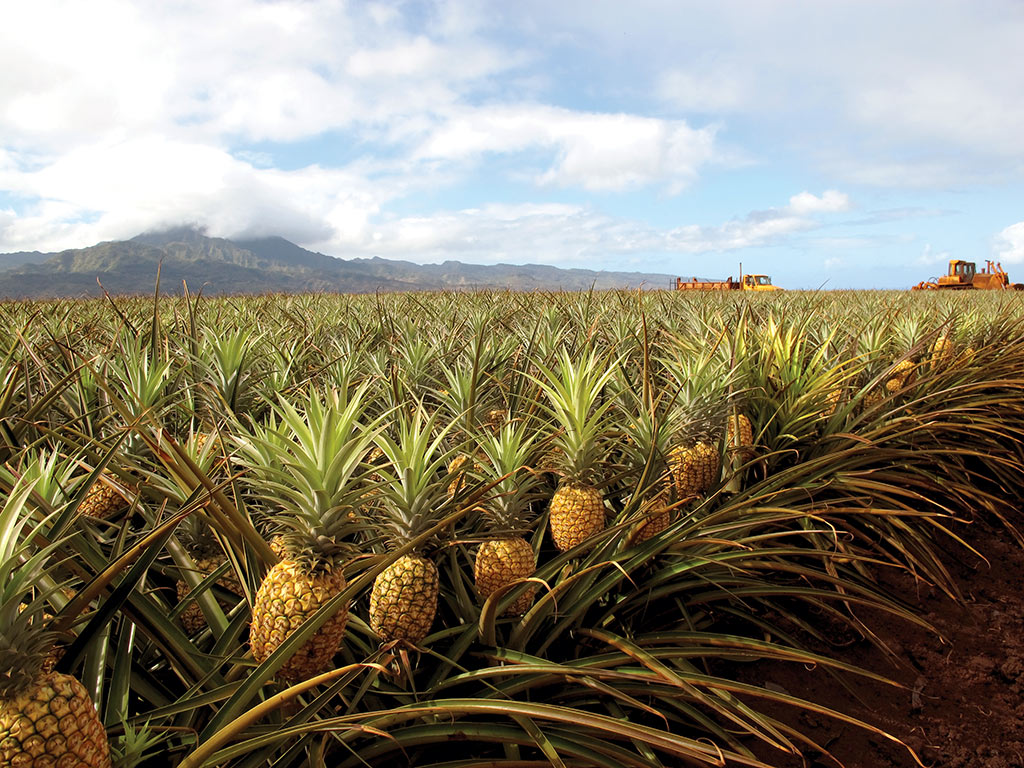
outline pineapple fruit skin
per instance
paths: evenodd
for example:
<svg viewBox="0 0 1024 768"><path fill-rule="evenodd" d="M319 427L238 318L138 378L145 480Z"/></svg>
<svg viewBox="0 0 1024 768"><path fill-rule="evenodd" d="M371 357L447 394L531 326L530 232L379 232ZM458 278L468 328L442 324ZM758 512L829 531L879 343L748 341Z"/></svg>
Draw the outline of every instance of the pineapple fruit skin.
<svg viewBox="0 0 1024 768"><path fill-rule="evenodd" d="M346 581L339 568L310 574L294 560L284 560L273 567L264 578L255 598L250 636L250 645L256 662L262 663L297 629L323 605L345 589ZM307 679L325 670L338 649L345 630L349 608L347 603L324 623L317 631L281 668L277 673L280 678L293 682Z"/></svg>
<svg viewBox="0 0 1024 768"><path fill-rule="evenodd" d="M721 458L715 446L703 441L686 448L676 447L669 452L668 461L676 487L677 496L681 499L704 494L716 480L721 468Z"/></svg>
<svg viewBox="0 0 1024 768"><path fill-rule="evenodd" d="M105 520L114 517L127 507L128 503L120 493L101 481L98 481L91 486L79 507L79 513L87 517Z"/></svg>
<svg viewBox="0 0 1024 768"><path fill-rule="evenodd" d="M951 338L947 335L943 334L936 338L930 346L930 363L932 367L941 367L949 364L955 356L956 348L955 344Z"/></svg>
<svg viewBox="0 0 1024 768"><path fill-rule="evenodd" d="M605 524L605 515L603 494L596 488L568 483L563 483L556 490L550 502L549 519L553 541L558 549L563 552L570 550L603 529Z"/></svg>
<svg viewBox="0 0 1024 768"><path fill-rule="evenodd" d="M729 417L727 422L726 435L726 451L735 453L740 459L746 460L755 456L753 428L750 419L744 414L740 413ZM738 432L738 445L736 440Z"/></svg>
<svg viewBox="0 0 1024 768"><path fill-rule="evenodd" d="M842 390L839 386L829 389L825 397L825 406L821 412L822 418L829 418L836 412L842 395Z"/></svg>
<svg viewBox="0 0 1024 768"><path fill-rule="evenodd" d="M536 559L530 543L522 537L511 537L485 541L479 548L474 565L474 577L477 591L481 599L485 600L497 590L505 586L529 577L536 569ZM508 616L522 615L531 605L537 590L532 586L505 610L503 615Z"/></svg>
<svg viewBox="0 0 1024 768"><path fill-rule="evenodd" d="M447 467L447 471L449 475L454 475L455 479L451 481L448 487L448 496L451 500L466 488L467 482L464 473L472 467L471 458L465 454L461 454L454 457L449 463Z"/></svg>
<svg viewBox="0 0 1024 768"><path fill-rule="evenodd" d="M9 698L0 700L0 765L24 768L37 768L57 766L61 768L109 768L111 763L106 733L85 687L73 677L56 672L40 673L27 689Z"/></svg>
<svg viewBox="0 0 1024 768"><path fill-rule="evenodd" d="M894 393L905 386L913 384L917 377L916 364L909 360L902 360L894 369L891 376L885 383L885 387L890 393Z"/></svg>
<svg viewBox="0 0 1024 768"><path fill-rule="evenodd" d="M413 555L404 555L377 576L371 592L369 617L371 629L385 641L405 640L411 643L418 643L426 637L432 626L436 613L439 588L439 578L436 566L430 559Z"/></svg>
<svg viewBox="0 0 1024 768"><path fill-rule="evenodd" d="M668 528L671 522L672 512L670 508L670 494L668 490L664 490L654 499L652 508L646 512L645 518L634 526L630 532L628 542L629 546L638 546Z"/></svg>
<svg viewBox="0 0 1024 768"><path fill-rule="evenodd" d="M195 600L190 600L187 606L180 614L180 620L187 633L194 634L206 627L206 618L198 604ZM229 570L226 574L217 580L217 585L241 597L244 596L244 591L234 572ZM221 566L224 560L213 557L200 559L195 563L197 571L204 576L208 575ZM191 590L187 582L180 580L176 582L176 591L179 602L186 599Z"/></svg>
<svg viewBox="0 0 1024 768"><path fill-rule="evenodd" d="M737 431L739 435L739 447L750 447L753 443L753 430L751 421L745 414L739 413L733 418L731 416L727 423L727 429L726 442L728 446L732 446Z"/></svg>

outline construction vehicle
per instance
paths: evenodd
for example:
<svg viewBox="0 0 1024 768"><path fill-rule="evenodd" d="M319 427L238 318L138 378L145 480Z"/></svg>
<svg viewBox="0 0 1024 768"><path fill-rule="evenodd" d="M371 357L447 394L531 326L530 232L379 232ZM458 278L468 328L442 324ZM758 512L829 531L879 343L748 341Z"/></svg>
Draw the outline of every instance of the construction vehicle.
<svg viewBox="0 0 1024 768"><path fill-rule="evenodd" d="M719 291L732 290L755 291L779 291L784 289L772 284L769 276L761 274L748 274L744 275L741 273L740 279L735 281L730 277L723 281L699 280L696 276L689 280L676 279L675 290L699 290L704 291L708 290Z"/></svg>
<svg viewBox="0 0 1024 768"><path fill-rule="evenodd" d="M948 274L922 282L911 289L916 290L1024 290L1024 283L1010 283L1008 275L998 263L988 260L984 269L978 273L975 263L962 260L956 259L949 261Z"/></svg>

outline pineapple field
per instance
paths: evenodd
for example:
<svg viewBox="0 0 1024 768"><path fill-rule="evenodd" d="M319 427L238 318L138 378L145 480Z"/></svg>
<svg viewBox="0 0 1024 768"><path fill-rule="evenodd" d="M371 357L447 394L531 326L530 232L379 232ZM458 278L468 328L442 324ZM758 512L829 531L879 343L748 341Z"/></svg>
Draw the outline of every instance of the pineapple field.
<svg viewBox="0 0 1024 768"><path fill-rule="evenodd" d="M1021 565L1020 502L1024 488L1024 311L1017 296L894 292L685 295L653 292L528 293L501 292L231 297L140 297L0 303L5 334L0 401L0 766L361 767L465 768L880 765L957 764L884 706L899 700L913 713L952 693L918 679L942 664L944 639L969 642L954 612L980 608L975 588L988 582L1019 591L1003 564ZM1020 634L1020 623L993 609L987 647L994 654ZM1012 751L964 757L963 765L1023 765ZM999 660L1007 686L1024 684L1024 654ZM981 562L993 570L964 589ZM859 763L850 749L875 749Z"/></svg>

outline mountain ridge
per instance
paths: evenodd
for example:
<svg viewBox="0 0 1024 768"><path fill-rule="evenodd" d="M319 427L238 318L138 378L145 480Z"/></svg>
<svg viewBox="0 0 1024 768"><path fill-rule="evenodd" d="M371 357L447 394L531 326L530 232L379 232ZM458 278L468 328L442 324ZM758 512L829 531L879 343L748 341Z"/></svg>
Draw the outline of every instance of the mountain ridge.
<svg viewBox="0 0 1024 768"><path fill-rule="evenodd" d="M52 253L28 252L0 254L0 297L9 299L99 296L104 291L113 294L151 294L160 264L161 291L170 294L182 293L184 283L193 294L201 289L207 295L234 294L332 292L361 293L381 291L497 289L524 290L572 290L668 286L670 275L560 268L541 264L521 265L504 264L484 265L448 260L439 264L421 264L378 257L345 259L307 250L279 236L233 240L208 236L200 229L182 226L140 234L127 240L105 241L91 246Z"/></svg>

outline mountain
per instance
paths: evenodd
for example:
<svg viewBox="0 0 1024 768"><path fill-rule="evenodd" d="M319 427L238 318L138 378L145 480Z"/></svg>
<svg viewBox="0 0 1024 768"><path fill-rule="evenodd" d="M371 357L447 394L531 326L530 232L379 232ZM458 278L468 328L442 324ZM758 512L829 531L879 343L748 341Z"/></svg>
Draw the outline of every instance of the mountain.
<svg viewBox="0 0 1024 768"><path fill-rule="evenodd" d="M36 264L47 260L52 255L43 253L36 251L31 252L20 252L0 254L0 271L11 269L26 264Z"/></svg>
<svg viewBox="0 0 1024 768"><path fill-rule="evenodd" d="M143 234L129 240L104 242L90 247L49 254L29 253L0 254L0 298L28 298L98 296L105 290L111 294L150 294L160 265L161 292L181 294L185 283L191 293L217 294L398 291L490 288L520 290L569 290L648 287L667 287L672 279L669 275L556 268L543 265L475 265L453 261L424 265L398 260L377 258L342 259L306 250L280 237L233 241L210 237L195 228L183 227Z"/></svg>

